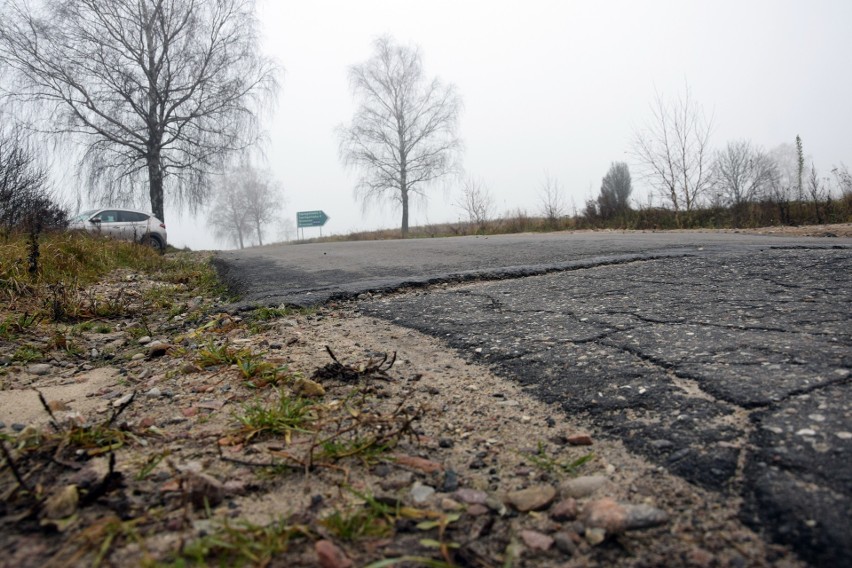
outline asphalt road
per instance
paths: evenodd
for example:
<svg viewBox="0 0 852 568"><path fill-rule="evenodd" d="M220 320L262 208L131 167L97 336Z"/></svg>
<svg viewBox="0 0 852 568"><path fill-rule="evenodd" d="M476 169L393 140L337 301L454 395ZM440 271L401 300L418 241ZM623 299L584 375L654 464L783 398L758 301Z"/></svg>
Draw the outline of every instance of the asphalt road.
<svg viewBox="0 0 852 568"><path fill-rule="evenodd" d="M270 247L220 254L220 271L245 294L246 304L319 303L335 298L359 297L359 310L440 338L472 360L487 364L498 374L524 384L534 394L569 413L587 416L603 435L624 439L627 446L691 481L732 498L742 498L742 517L770 538L793 545L802 557L817 565L852 565L852 239L797 239L709 233L588 233ZM463 281L466 285L430 288L414 294L375 294L397 288Z"/></svg>

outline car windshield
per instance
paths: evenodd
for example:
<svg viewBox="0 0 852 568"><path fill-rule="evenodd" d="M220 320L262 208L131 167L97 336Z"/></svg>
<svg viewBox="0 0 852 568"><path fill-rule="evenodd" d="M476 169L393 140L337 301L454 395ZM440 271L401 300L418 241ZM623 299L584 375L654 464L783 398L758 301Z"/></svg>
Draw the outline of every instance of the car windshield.
<svg viewBox="0 0 852 568"><path fill-rule="evenodd" d="M78 222L87 220L94 214L99 210L88 210L80 213L75 216L71 219L71 222Z"/></svg>

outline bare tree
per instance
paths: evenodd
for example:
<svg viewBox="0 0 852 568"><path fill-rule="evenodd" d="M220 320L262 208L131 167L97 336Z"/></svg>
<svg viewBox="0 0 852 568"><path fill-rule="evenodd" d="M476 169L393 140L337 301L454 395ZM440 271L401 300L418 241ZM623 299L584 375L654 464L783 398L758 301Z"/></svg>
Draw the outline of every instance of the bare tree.
<svg viewBox="0 0 852 568"><path fill-rule="evenodd" d="M540 187L539 193L541 212L548 222L552 224L557 220L566 215L567 207L562 186L558 180L545 171L545 178Z"/></svg>
<svg viewBox="0 0 852 568"><path fill-rule="evenodd" d="M215 187L212 201L209 205L207 212L207 224L212 230L214 236L218 241L237 245L242 250L245 246L245 241L251 231L251 223L245 208L244 195L234 189L239 180L235 174L231 173L220 177Z"/></svg>
<svg viewBox="0 0 852 568"><path fill-rule="evenodd" d="M769 194L776 174L772 160L760 148L754 148L746 139L728 143L725 149L717 153L713 167L714 186L720 195L722 204L728 206L732 209L734 225L738 227L742 222L743 207L749 202Z"/></svg>
<svg viewBox="0 0 852 568"><path fill-rule="evenodd" d="M784 143L774 148L767 154L772 163L773 175L769 187L769 196L778 209L780 223L789 224L793 223L791 208L792 203L799 199L799 179L808 177L807 165L800 161L800 155L798 147L788 143Z"/></svg>
<svg viewBox="0 0 852 568"><path fill-rule="evenodd" d="M852 195L852 174L844 163L842 163L838 166L834 166L832 172L839 195L842 198L848 195Z"/></svg>
<svg viewBox="0 0 852 568"><path fill-rule="evenodd" d="M709 141L712 128L712 120L706 118L700 106L691 98L688 85L683 95L675 101L667 101L659 93L651 107L652 117L643 129L634 134L633 153L645 169L645 176L674 210L677 221L681 223L681 212L685 212L688 217L711 184L710 168L711 160Z"/></svg>
<svg viewBox="0 0 852 568"><path fill-rule="evenodd" d="M597 199L597 214L604 218L611 218L630 209L629 198L633 188L629 167L626 162L613 162L609 170L602 180L600 193ZM587 202L587 211L589 206Z"/></svg>
<svg viewBox="0 0 852 568"><path fill-rule="evenodd" d="M263 237L265 226L274 223L278 218L284 203L280 185L269 170L259 170L249 166L242 168L243 175L241 179L241 186L237 189L243 193L246 213L252 224L259 245L263 245Z"/></svg>
<svg viewBox="0 0 852 568"><path fill-rule="evenodd" d="M263 236L267 225L275 223L284 204L279 184L268 170L257 168L245 162L221 178L217 185L214 202L208 211L208 223L213 229L215 237L220 240L237 244L243 249L248 236L254 234L258 245L263 245Z"/></svg>
<svg viewBox="0 0 852 568"><path fill-rule="evenodd" d="M0 115L0 233L6 238L13 229L21 229L37 220L41 228L62 227L67 224L67 213L64 207L56 201L51 190L46 167L38 161L37 154L24 130L19 125L11 124L7 117Z"/></svg>
<svg viewBox="0 0 852 568"><path fill-rule="evenodd" d="M817 224L824 224L824 219L821 207L821 202L828 199L829 196L826 182L819 177L817 170L812 161L807 181L807 194L812 201L816 218Z"/></svg>
<svg viewBox="0 0 852 568"><path fill-rule="evenodd" d="M104 201L132 201L140 188L147 187L153 213L162 220L166 193L177 203L194 209L204 203L211 174L221 171L226 157L255 143L259 137L257 112L277 91L277 68L272 61L259 55L258 27L253 0L46 0L36 3L25 0L0 0L0 56L15 72L11 95L20 101L36 103L48 114L43 128L52 133L66 135L83 146L81 168L87 175L91 192Z"/></svg>
<svg viewBox="0 0 852 568"><path fill-rule="evenodd" d="M373 201L389 200L402 208L401 232L403 237L407 236L409 227L409 200L412 195L425 196L425 190L433 181L456 171L461 144L456 132L461 102L454 85L445 85L437 79L427 80L423 72L420 51L416 48L397 45L392 38L385 36L375 40L375 54L364 63L351 67L349 71L350 86L358 104L351 125L338 127L341 158L346 165L361 170L355 193L366 209Z"/></svg>
<svg viewBox="0 0 852 568"><path fill-rule="evenodd" d="M464 180L461 191L462 193L456 205L460 208L467 214L469 222L478 225L480 229L493 217L495 208L493 197L484 181L469 177Z"/></svg>

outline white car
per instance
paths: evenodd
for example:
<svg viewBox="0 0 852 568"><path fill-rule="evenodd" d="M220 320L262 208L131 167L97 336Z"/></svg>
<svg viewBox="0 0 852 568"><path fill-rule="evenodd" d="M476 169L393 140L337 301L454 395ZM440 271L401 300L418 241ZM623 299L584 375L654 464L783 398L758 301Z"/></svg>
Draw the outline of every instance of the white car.
<svg viewBox="0 0 852 568"><path fill-rule="evenodd" d="M83 230L123 240L128 240L150 245L162 253L165 249L167 241L166 225L152 214L134 210L109 208L86 210L72 218L69 223L69 229Z"/></svg>

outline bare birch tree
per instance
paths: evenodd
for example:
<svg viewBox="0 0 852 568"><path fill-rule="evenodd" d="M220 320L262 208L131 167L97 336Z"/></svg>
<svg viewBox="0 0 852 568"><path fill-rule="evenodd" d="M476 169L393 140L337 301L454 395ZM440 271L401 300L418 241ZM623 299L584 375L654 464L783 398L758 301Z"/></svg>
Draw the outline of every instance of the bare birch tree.
<svg viewBox="0 0 852 568"><path fill-rule="evenodd" d="M552 224L560 218L566 215L568 208L566 203L563 189L558 179L545 172L545 178L540 187L539 193L541 212L548 222Z"/></svg>
<svg viewBox="0 0 852 568"><path fill-rule="evenodd" d="M495 208L493 197L484 181L473 177L469 177L464 180L461 190L462 194L456 205L466 213L469 222L478 225L480 229L493 217Z"/></svg>
<svg viewBox="0 0 852 568"><path fill-rule="evenodd" d="M259 246L263 244L263 236L267 226L276 222L283 205L283 200L279 184L268 170L260 169L248 164L242 164L219 179L215 189L214 199L207 211L207 221L217 240L234 244L243 249L253 234Z"/></svg>
<svg viewBox="0 0 852 568"><path fill-rule="evenodd" d="M253 167L247 166L241 169L239 184L234 190L243 195L245 211L248 219L253 227L254 233L257 238L258 245L263 245L263 236L266 226L276 221L283 207L283 198L279 183L275 180L270 171L257 169Z"/></svg>
<svg viewBox="0 0 852 568"><path fill-rule="evenodd" d="M135 200L138 190L146 187L153 214L164 220L164 197L194 209L204 203L211 174L221 171L226 157L257 142L260 131L256 114L277 91L277 68L272 61L259 55L258 27L253 0L42 0L0 0L0 56L14 72L10 95L25 103L37 103L47 116L41 128L52 133L66 135L83 146L81 168L86 174L91 192L101 200L124 202Z"/></svg>
<svg viewBox="0 0 852 568"><path fill-rule="evenodd" d="M743 207L750 202L770 194L773 181L776 175L774 164L767 154L758 148L754 148L747 140L728 142L724 150L717 153L713 166L714 189L720 194L722 204L731 207L734 225L738 227L742 222Z"/></svg>
<svg viewBox="0 0 852 568"><path fill-rule="evenodd" d="M355 191L365 209L373 202L388 200L402 209L401 232L403 237L407 236L409 227L409 203L412 196L425 196L426 188L441 177L456 172L461 146L457 131L461 102L454 85L445 85L437 79L427 80L423 70L419 49L396 44L392 38L385 36L375 40L375 54L364 63L351 67L349 71L350 86L358 104L351 124L338 127L340 155L345 164L360 171Z"/></svg>
<svg viewBox="0 0 852 568"><path fill-rule="evenodd" d="M659 93L651 106L652 116L644 128L634 134L633 153L644 168L645 177L670 204L680 225L682 211L688 216L711 185L710 167L712 158L709 143L713 122L706 118L700 106L692 100L688 86L683 95L675 101L667 101Z"/></svg>

